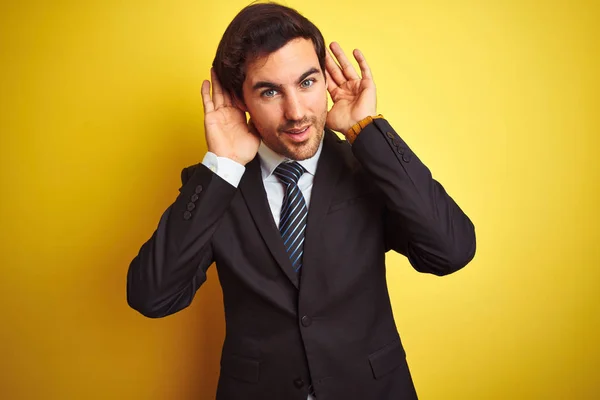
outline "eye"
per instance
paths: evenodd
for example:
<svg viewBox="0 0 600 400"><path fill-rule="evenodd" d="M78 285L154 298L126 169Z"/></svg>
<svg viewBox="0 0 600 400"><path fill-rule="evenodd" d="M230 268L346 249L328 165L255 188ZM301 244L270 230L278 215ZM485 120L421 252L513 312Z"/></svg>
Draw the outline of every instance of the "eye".
<svg viewBox="0 0 600 400"><path fill-rule="evenodd" d="M274 97L277 92L277 91L273 89L269 89L261 93L261 96L266 97Z"/></svg>
<svg viewBox="0 0 600 400"><path fill-rule="evenodd" d="M310 78L312 79L308 79L302 82L301 85L304 88L308 88L312 86L314 84L315 80L314 78Z"/></svg>

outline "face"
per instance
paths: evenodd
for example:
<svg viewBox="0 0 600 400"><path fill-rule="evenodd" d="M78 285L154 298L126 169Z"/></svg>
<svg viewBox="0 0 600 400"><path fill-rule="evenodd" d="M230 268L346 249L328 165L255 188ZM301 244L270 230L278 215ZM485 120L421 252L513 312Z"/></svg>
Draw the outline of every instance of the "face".
<svg viewBox="0 0 600 400"><path fill-rule="evenodd" d="M294 160L302 160L312 157L318 149L322 137L327 115L327 93L324 73L320 68L319 61L311 39L298 38L291 41L277 51L248 64L243 89L245 107L265 144L275 152Z"/></svg>

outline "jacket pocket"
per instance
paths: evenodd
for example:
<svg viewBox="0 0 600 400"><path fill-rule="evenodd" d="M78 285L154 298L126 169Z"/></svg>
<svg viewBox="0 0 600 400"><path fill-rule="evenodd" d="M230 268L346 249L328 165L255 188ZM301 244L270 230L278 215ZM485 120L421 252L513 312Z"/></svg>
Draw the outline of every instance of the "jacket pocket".
<svg viewBox="0 0 600 400"><path fill-rule="evenodd" d="M372 199L373 192L369 192L362 194L355 197L338 202L331 205L328 210L328 214L332 213L339 210L353 205L357 205L363 203Z"/></svg>
<svg viewBox="0 0 600 400"><path fill-rule="evenodd" d="M225 356L221 361L221 372L239 380L251 383L257 383L259 380L259 369L260 364L259 360L233 355Z"/></svg>
<svg viewBox="0 0 600 400"><path fill-rule="evenodd" d="M368 356L372 371L375 379L378 379L393 371L395 369L405 361L406 355L399 339L397 339Z"/></svg>

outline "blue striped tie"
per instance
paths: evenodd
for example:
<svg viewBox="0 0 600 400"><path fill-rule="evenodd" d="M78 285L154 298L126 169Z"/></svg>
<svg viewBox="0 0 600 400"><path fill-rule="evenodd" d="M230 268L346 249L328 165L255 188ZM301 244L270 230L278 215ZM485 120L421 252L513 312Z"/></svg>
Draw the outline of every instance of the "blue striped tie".
<svg viewBox="0 0 600 400"><path fill-rule="evenodd" d="M295 162L282 163L275 169L274 173L285 186L285 192L281 211L279 229L283 239L284 245L292 263L294 269L297 273L302 265L302 261L304 238L307 217L308 211L304 197L297 183L301 175L306 171L299 163Z"/></svg>

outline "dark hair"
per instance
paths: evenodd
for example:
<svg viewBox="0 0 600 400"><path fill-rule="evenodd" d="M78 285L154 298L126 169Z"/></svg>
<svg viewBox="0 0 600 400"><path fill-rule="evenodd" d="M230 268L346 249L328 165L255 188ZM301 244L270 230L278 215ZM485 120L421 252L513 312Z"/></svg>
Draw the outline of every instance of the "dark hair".
<svg viewBox="0 0 600 400"><path fill-rule="evenodd" d="M258 58L272 53L283 47L291 40L298 38L303 38L312 40L323 74L325 74L325 61L326 51L323 36L317 27L294 9L272 2L266 3L254 3L246 7L239 12L226 29L220 42L212 66L224 90L233 95L243 102L243 93L242 88L246 75L246 69L248 64Z"/></svg>

